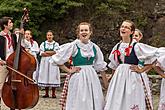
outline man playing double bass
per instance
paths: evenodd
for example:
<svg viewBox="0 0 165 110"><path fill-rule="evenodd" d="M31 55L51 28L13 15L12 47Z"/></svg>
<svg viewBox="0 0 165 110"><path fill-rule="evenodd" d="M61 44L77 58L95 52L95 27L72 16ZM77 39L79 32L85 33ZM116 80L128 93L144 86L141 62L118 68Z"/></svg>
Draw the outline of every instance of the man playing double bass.
<svg viewBox="0 0 165 110"><path fill-rule="evenodd" d="M0 26L2 30L0 33L0 46L1 44L0 49L0 98L2 94L2 88L5 81L6 77L8 73L8 71L5 65L6 62L5 61L8 57L9 55L13 53L16 46L16 36L15 34L11 34L10 30L14 27L13 26L12 18L8 17L2 17L4 18L0 19Z"/></svg>
<svg viewBox="0 0 165 110"><path fill-rule="evenodd" d="M2 30L0 33L0 46L1 44L0 49L0 102L1 100L2 92L2 88L8 73L8 72L7 68L5 64L7 63L5 62L8 58L14 51L16 48L17 41L17 37L16 35L11 33L10 30L12 30L13 26L12 18L10 17L2 17L0 20L0 26ZM29 45L25 43L27 42L22 42L23 47L24 46L25 46ZM11 110L13 110L12 108Z"/></svg>

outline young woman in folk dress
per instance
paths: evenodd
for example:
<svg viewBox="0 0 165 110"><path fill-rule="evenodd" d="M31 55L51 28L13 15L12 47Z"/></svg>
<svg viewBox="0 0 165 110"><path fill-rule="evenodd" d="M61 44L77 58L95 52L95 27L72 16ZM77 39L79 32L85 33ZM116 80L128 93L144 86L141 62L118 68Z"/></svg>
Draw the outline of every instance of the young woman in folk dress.
<svg viewBox="0 0 165 110"><path fill-rule="evenodd" d="M55 54L56 54L57 50L59 50L59 44L53 40L53 32L50 30L49 30L46 35L47 40L41 43L40 47L40 51L41 59L39 71L38 84L39 86L44 87L45 87L45 95L42 97L45 98L49 97L49 87L53 88L52 89L52 98L56 98L55 89L55 88L60 86L60 72L59 67L55 64L50 63L51 56Z"/></svg>
<svg viewBox="0 0 165 110"><path fill-rule="evenodd" d="M106 65L107 65L105 61L104 60L103 55L99 47L94 43L90 40L91 35L92 33L92 29L90 24L86 22L81 22L77 28L77 33L78 39L70 43L65 44L61 46L59 51L54 55L52 57L52 61L60 66L60 68L67 72L72 74L70 79L69 82L68 89L68 93L66 101L66 110L103 110L104 104L104 99L102 89L100 82L100 81L96 72L100 72L102 76L105 86L107 85L107 80L105 76ZM68 61L70 57L72 57L73 65L74 66L70 69L63 65L64 63Z"/></svg>
<svg viewBox="0 0 165 110"><path fill-rule="evenodd" d="M110 63L108 66L113 70L114 74L109 85L106 98L106 104L104 108L104 110L144 110L148 109L149 110L153 110L152 104L149 102L151 102L145 91L144 86L144 82L141 77L141 73L136 70L134 66L134 65L138 65L139 61L144 61L144 65L152 64L156 59L155 53L157 52L157 48L152 47L138 42L132 39L135 30L135 26L133 22L129 20L125 20L122 24L120 28L120 35L122 39L122 41L116 44L113 49L109 57Z"/></svg>
<svg viewBox="0 0 165 110"><path fill-rule="evenodd" d="M27 51L32 54L35 58L37 58L37 54L38 54L40 49L39 48L38 43L34 40L33 40L32 36L32 32L30 30L26 30L25 33L25 38L27 43L28 41L28 45L29 44L27 48L25 48L26 50Z"/></svg>
<svg viewBox="0 0 165 110"><path fill-rule="evenodd" d="M38 54L40 49L39 48L38 43L34 40L33 40L32 36L32 32L30 30L26 30L25 33L25 39L28 44L29 44L26 48L25 46L25 50L35 57L37 64L36 69L37 70L33 72L33 78L37 83L38 79L38 65L37 54Z"/></svg>

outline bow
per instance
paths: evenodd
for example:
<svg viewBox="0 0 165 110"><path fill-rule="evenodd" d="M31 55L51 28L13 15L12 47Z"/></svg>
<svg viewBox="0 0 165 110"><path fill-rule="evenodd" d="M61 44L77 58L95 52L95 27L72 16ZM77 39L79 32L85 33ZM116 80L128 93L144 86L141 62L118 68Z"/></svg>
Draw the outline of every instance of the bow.
<svg viewBox="0 0 165 110"><path fill-rule="evenodd" d="M132 48L132 46L128 46L125 50L125 56L129 56Z"/></svg>
<svg viewBox="0 0 165 110"><path fill-rule="evenodd" d="M118 60L118 56L122 55L121 54L119 50L115 50L111 53L114 54L114 58L117 62Z"/></svg>

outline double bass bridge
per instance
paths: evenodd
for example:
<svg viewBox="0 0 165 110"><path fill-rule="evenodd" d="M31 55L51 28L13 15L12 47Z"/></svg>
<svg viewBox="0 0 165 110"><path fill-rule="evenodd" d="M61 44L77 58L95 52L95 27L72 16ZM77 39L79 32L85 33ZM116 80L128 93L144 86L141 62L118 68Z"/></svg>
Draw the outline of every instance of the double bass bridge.
<svg viewBox="0 0 165 110"><path fill-rule="evenodd" d="M13 82L17 82L21 83L23 81L19 80L10 80Z"/></svg>

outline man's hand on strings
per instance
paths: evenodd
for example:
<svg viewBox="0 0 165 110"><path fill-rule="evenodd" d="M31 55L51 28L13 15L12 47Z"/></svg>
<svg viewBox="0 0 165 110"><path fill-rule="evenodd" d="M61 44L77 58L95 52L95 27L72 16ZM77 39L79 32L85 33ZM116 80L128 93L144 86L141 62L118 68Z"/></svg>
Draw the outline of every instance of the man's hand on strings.
<svg viewBox="0 0 165 110"><path fill-rule="evenodd" d="M6 64L6 62L2 60L0 60L0 65L2 66Z"/></svg>

